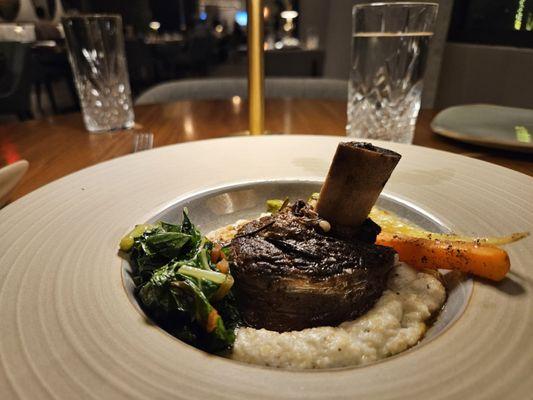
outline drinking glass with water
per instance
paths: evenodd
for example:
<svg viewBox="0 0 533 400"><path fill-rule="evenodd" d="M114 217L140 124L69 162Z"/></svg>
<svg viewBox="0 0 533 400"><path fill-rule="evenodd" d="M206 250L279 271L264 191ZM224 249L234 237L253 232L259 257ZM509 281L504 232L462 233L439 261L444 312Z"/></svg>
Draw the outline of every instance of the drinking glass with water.
<svg viewBox="0 0 533 400"><path fill-rule="evenodd" d="M420 107L424 72L428 49L435 23L438 5L433 3L372 3L353 6L352 62L349 86L347 136L378 139L406 143L411 143L413 139L415 124Z"/></svg>
<svg viewBox="0 0 533 400"><path fill-rule="evenodd" d="M82 15L62 18L65 33L69 56L82 109L86 129L92 132L106 131L134 127L134 115L132 107L131 94L125 56L121 17L117 15Z"/></svg>

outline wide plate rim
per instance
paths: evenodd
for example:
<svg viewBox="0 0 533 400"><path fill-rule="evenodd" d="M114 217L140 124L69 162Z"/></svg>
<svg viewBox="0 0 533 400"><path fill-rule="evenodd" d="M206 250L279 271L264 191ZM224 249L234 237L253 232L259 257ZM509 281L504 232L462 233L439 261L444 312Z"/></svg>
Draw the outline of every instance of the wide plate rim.
<svg viewBox="0 0 533 400"><path fill-rule="evenodd" d="M127 297L118 295L116 284L109 279L119 273L115 246L110 242L135 222L164 208L179 187L186 194L194 177L201 180L200 188L228 181L228 176L213 176L214 166L189 172L195 176L180 176L177 171L188 162L195 167L209 160L206 154L216 140L216 148L233 157L223 169L235 179L263 175L266 167L271 176L322 177L336 144L345 137L303 136L272 136L257 138L262 146L249 146L253 138L244 137L193 142L140 153L103 163L56 181L14 202L0 212L0 316L5 322L0 328L4 339L0 344L0 398L69 398L74 392L89 397L118 397L140 398L164 396L214 398L323 398L333 394L339 397L393 398L428 395L439 398L522 398L533 389L533 383L524 378L527 363L533 356L532 347L517 349L531 332L532 317L516 311L532 304L532 277L523 261L533 253L527 244L518 244L509 251L517 261L515 280L525 289L512 295L502 291L510 288L475 281L471 305L446 339L393 361L346 372L312 374L271 370L251 372L237 366L230 371L216 370L221 365L211 358L203 358L205 372L212 378L209 387L196 385L200 376L195 369L172 375L173 364L159 353L178 358L184 363L200 361L186 351L155 340L145 329L134 333L124 331L139 322L130 315L121 317L119 326L113 319L123 308ZM375 142L403 153L405 158L390 183L390 192L408 200L419 198L422 206L453 229L468 226L491 233L518 220L533 225L533 212L523 198L533 195L530 177L488 163L421 147ZM150 371L140 368L138 357L130 350L142 344L158 346L153 356L144 360L154 366ZM476 352L482 346L496 343L501 351L484 355ZM495 362L506 368L507 374L496 382L493 372ZM128 180L133 169L144 191L135 191ZM458 379L452 391L438 380ZM301 158L287 166L279 166L279 158L295 161L294 152ZM91 304L83 298L91 293L100 295ZM483 218L488 211L503 211L503 216L496 213L489 219ZM473 341L461 349L464 333ZM37 216L42 223L38 231L33 230ZM500 330L509 336L506 343L500 337ZM488 202L477 207L468 200ZM510 332L509 324L519 321L516 329ZM246 170L237 167L242 162L250 163ZM194 160L188 158L187 153L201 154ZM477 373L472 365L474 361L481 366ZM33 386L23 384L33 377ZM507 204L500 203L504 191ZM35 309L34 319L26 312ZM379 375L390 377L386 380L377 379ZM68 308L61 301L68 298ZM452 193L454 203L448 205ZM72 250L63 253L69 244ZM94 271L83 267L94 266ZM442 357L449 352L453 357Z"/></svg>

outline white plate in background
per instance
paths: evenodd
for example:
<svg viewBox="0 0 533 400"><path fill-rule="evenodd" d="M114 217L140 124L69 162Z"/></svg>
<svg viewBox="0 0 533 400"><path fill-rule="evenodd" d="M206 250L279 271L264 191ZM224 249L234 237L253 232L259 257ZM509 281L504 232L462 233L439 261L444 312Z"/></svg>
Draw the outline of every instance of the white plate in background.
<svg viewBox="0 0 533 400"><path fill-rule="evenodd" d="M533 110L485 104L474 104L450 107L438 113L431 122L431 127L433 131L440 135L457 140L483 146L529 153L533 153Z"/></svg>

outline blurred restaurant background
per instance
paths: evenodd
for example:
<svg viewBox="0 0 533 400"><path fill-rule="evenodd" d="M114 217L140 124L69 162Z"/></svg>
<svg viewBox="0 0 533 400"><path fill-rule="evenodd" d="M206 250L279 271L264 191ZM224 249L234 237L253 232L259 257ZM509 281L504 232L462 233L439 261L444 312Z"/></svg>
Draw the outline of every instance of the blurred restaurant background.
<svg viewBox="0 0 533 400"><path fill-rule="evenodd" d="M31 119L80 110L68 60L61 22L63 16L90 13L109 13L122 15L128 71L134 101L144 90L162 82L197 78L247 77L247 17L246 0L0 0L0 121ZM533 0L441 0L436 28L429 54L424 84L422 107L439 109L458 104L473 103L493 103L507 106L533 108ZM265 73L267 77L292 77L348 79L350 67L351 9L357 0L265 0L264 19Z"/></svg>

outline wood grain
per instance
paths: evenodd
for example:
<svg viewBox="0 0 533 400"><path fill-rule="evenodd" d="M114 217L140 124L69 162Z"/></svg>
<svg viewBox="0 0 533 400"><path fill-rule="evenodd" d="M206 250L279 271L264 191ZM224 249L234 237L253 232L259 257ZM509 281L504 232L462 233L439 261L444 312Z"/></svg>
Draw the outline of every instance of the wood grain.
<svg viewBox="0 0 533 400"><path fill-rule="evenodd" d="M137 124L135 130L96 134L90 134L85 130L79 113L57 116L21 123L11 123L0 126L0 165L22 158L30 161L30 170L11 197L12 201L56 179L103 161L131 153L133 148L133 132L139 131L154 133L154 147L190 141L245 134L248 122L248 108L245 100L233 100L183 101L159 105L139 106L135 108ZM266 131L272 133L345 135L346 103L337 101L290 99L272 99L266 101ZM533 159L530 155L483 148L457 142L438 136L431 132L429 125L436 112L432 110L421 111L417 125L414 143L420 145L464 155L497 164L533 176Z"/></svg>

